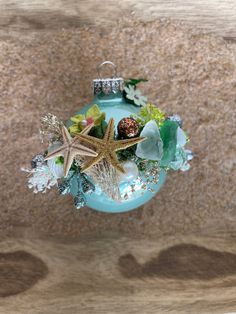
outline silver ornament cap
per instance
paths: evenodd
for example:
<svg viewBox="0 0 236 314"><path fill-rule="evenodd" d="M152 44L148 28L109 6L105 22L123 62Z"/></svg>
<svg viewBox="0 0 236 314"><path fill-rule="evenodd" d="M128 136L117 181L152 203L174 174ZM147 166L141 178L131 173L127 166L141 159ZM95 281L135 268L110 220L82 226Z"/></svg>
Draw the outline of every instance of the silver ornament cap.
<svg viewBox="0 0 236 314"><path fill-rule="evenodd" d="M117 68L115 64L110 61L106 61L102 63L97 67L98 76L99 78L93 80L93 94L96 95L103 93L107 95L111 93L115 94L118 92L122 91L124 87L124 79L120 77L117 76ZM109 78L102 78L101 75L101 70L105 65L109 65L113 67L113 72L114 70L113 76Z"/></svg>

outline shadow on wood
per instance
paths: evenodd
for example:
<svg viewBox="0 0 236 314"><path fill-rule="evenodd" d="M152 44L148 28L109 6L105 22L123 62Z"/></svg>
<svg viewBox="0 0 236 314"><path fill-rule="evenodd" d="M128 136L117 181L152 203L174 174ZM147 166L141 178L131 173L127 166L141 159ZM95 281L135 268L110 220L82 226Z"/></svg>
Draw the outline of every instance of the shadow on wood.
<svg viewBox="0 0 236 314"><path fill-rule="evenodd" d="M40 258L36 257L31 254L24 251L14 251L16 252L4 253L0 253L0 297L6 297L20 293L32 287L38 280L43 278L47 276L48 271L47 267L44 263Z"/></svg>
<svg viewBox="0 0 236 314"><path fill-rule="evenodd" d="M90 314L121 314L142 313L153 314L176 313L218 314L234 312L236 305L235 295L236 283L236 255L235 238L231 236L224 237L210 236L185 236L178 239L171 237L161 237L157 239L136 239L112 234L100 236L96 234L82 237L78 240L40 237L25 231L25 236L5 240L0 242L0 294L0 314L56 314L60 313L67 314L77 313ZM139 264L133 256L137 257Z"/></svg>
<svg viewBox="0 0 236 314"><path fill-rule="evenodd" d="M179 244L181 245L176 245L161 251L158 256L145 263L144 265L140 265L132 254L129 254L119 257L119 264L121 272L125 277L131 278L133 277L156 276L162 278L185 279L208 280L228 276L236 274L236 254L216 251L192 244Z"/></svg>

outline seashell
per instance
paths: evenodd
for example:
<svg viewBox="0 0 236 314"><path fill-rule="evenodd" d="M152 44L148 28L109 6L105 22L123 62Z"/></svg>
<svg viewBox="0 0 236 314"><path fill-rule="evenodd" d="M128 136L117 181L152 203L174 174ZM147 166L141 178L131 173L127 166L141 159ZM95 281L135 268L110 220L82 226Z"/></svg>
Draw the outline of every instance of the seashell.
<svg viewBox="0 0 236 314"><path fill-rule="evenodd" d="M57 163L56 162L57 158L54 158L47 160L47 164L52 174L57 178L62 178L64 175L63 168L63 164ZM50 152L61 146L63 144L60 142L55 142L48 148L48 152Z"/></svg>
<svg viewBox="0 0 236 314"><path fill-rule="evenodd" d="M125 172L126 173L120 173L119 176L120 182L129 182L134 180L138 177L139 173L138 167L137 166L135 162L131 161L126 161L122 163L122 167L124 168Z"/></svg>

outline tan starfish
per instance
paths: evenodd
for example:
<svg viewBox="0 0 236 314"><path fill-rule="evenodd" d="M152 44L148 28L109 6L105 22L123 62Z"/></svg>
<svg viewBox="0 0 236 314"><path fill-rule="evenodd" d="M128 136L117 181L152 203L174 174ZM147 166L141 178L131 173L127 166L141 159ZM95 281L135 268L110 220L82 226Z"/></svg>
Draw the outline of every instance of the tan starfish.
<svg viewBox="0 0 236 314"><path fill-rule="evenodd" d="M123 150L140 142L147 138L141 137L124 140L114 140L114 119L112 118L108 121L108 125L103 139L96 138L88 135L82 134L78 134L77 136L81 141L85 143L93 146L98 154L97 157L93 158L85 163L80 171L84 172L103 159L106 159L114 168L123 173L125 173L124 169L119 162L116 155L115 151Z"/></svg>
<svg viewBox="0 0 236 314"><path fill-rule="evenodd" d="M45 159L46 160L56 157L61 156L65 157L64 158L64 176L68 176L67 175L70 169L74 159L76 155L85 156L89 156L96 157L98 154L93 150L81 144L78 138L79 137L76 137L72 138L69 132L65 126L62 126L61 130L63 139L63 145L48 154ZM93 124L90 125L80 132L84 135L89 133L89 132L93 126Z"/></svg>

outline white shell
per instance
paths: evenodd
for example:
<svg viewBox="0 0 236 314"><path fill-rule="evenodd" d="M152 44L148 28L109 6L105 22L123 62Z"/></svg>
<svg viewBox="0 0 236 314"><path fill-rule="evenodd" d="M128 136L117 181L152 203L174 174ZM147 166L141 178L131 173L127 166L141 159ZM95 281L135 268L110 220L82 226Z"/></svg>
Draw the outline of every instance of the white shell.
<svg viewBox="0 0 236 314"><path fill-rule="evenodd" d="M126 161L121 164L123 167L125 171L124 175L122 172L119 176L120 182L129 182L134 180L138 177L139 173L138 167L137 166L135 162L131 161Z"/></svg>
<svg viewBox="0 0 236 314"><path fill-rule="evenodd" d="M47 164L51 172L56 178L60 178L63 177L64 172L63 171L63 164L57 164L56 162L56 158L52 158L47 161Z"/></svg>
<svg viewBox="0 0 236 314"><path fill-rule="evenodd" d="M64 164L57 164L56 161L57 158L54 158L47 160L47 164L51 172L56 178L60 178L64 176L63 165ZM60 142L55 142L48 148L48 152L50 152L61 146L63 144Z"/></svg>

